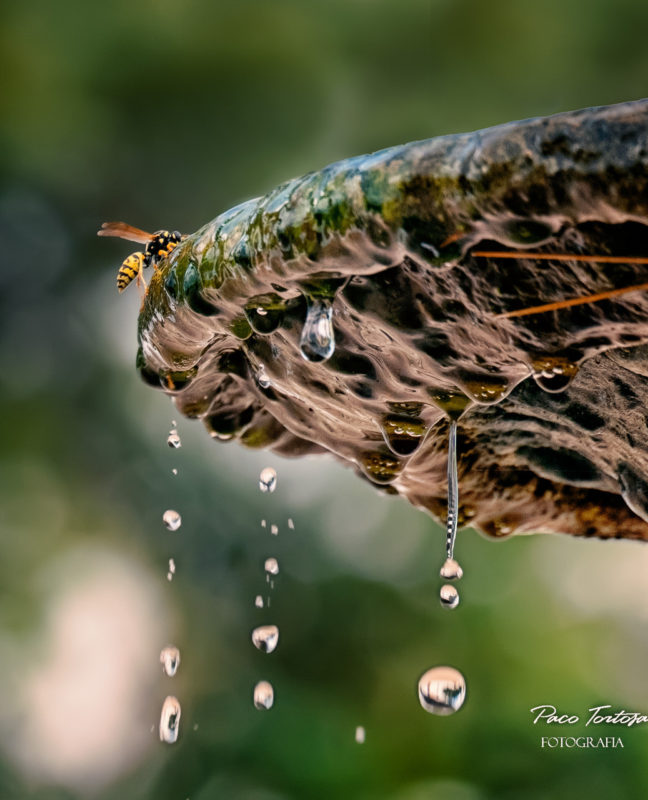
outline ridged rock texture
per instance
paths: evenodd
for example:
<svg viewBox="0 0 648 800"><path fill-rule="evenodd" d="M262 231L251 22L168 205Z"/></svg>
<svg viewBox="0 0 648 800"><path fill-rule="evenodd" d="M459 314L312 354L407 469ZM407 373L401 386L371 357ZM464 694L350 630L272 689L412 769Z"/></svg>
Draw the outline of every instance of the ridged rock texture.
<svg viewBox="0 0 648 800"><path fill-rule="evenodd" d="M648 256L648 99L508 124L477 132L412 143L341 162L281 185L267 195L227 211L186 239L154 272L140 316L138 366L145 381L171 394L182 414L203 420L213 438L273 449L284 455L331 452L382 491L397 493L443 520L446 509L446 442L450 416L458 418L460 521L494 537L544 531L586 536L648 539L648 295L640 291L597 302L515 318L497 316L510 311L648 281L648 265L556 259L482 257L477 252L521 250L531 253ZM299 350L307 310L331 304L336 349L328 360L308 361Z"/></svg>

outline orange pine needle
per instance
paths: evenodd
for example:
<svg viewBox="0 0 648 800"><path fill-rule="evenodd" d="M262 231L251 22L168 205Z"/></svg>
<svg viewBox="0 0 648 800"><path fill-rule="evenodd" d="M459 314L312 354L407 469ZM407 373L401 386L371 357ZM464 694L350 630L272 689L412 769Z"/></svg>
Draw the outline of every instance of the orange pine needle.
<svg viewBox="0 0 648 800"><path fill-rule="evenodd" d="M521 251L475 251L470 254L475 257L520 259L521 258L536 260L549 260L587 262L614 263L637 264L648 264L648 257L635 257L591 255L560 253L552 253Z"/></svg>
<svg viewBox="0 0 648 800"><path fill-rule="evenodd" d="M471 254L475 257L519 259L523 258L537 260L566 260L584 262L639 264L648 264L648 257L633 257L553 253L522 251L475 251ZM495 315L495 318L513 318L543 313L573 306L591 303L633 292L648 290L648 282L627 287L613 289L582 297L563 300Z"/></svg>

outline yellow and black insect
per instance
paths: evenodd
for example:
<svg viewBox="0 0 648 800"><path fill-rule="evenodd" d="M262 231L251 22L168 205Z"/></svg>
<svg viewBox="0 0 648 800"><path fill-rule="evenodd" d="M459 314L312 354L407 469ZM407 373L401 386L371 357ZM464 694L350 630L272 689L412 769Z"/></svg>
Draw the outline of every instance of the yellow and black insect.
<svg viewBox="0 0 648 800"><path fill-rule="evenodd" d="M108 236L121 238L130 241L146 244L144 252L140 251L133 253L124 260L118 272L117 279L117 289L121 292L135 279L141 280L146 288L143 273L144 269L152 265L155 267L162 258L169 255L184 237L177 231L160 230L152 234L122 222L106 222L98 232L98 236Z"/></svg>

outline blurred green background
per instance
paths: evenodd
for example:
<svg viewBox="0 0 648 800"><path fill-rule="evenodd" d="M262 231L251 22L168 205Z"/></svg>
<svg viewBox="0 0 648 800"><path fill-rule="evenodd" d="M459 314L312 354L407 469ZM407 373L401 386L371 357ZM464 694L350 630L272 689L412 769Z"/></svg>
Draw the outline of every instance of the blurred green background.
<svg viewBox="0 0 648 800"><path fill-rule="evenodd" d="M456 548L465 570L460 609L450 614L437 601L443 534L437 525L399 499L383 497L325 457L294 462L210 441L199 424L178 420L183 447L175 452L165 442L175 411L169 399L143 386L135 372L137 289L116 295L115 274L130 246L93 235L104 219L122 219L147 229L193 230L230 206L334 160L406 141L648 95L648 5L642 0L547 0L538 2L459 0L284 0L104 2L4 0L0 30L1 287L0 504L0 799L115 798L266 800L339 797L366 800L482 800L486 798L639 798L648 793L647 727L601 732L623 736L624 750L542 750L529 708L545 702L586 718L588 707L604 703L647 712L648 553L638 544L537 537L493 544L466 530ZM424 713L416 698L416 679L430 666L447 663L464 671L469 694L462 712L444 720ZM179 743L163 746L156 737L160 706L167 693L178 696L183 708ZM281 626L281 645L270 657L255 650L248 639L252 626L268 621ZM269 609L257 610L252 600L265 589L261 563L274 554L282 565ZM270 713L252 709L251 688L261 678L273 681L277 702ZM179 645L183 660L174 679L162 675L158 652L167 642ZM258 473L267 464L278 469L278 488L272 496L258 492ZM170 534L160 520L167 507L181 511L183 527ZM173 582L165 580L170 556L178 566ZM366 744L353 741L357 725L366 727ZM278 538L261 527L261 520L279 525ZM557 733L584 734L582 724Z"/></svg>

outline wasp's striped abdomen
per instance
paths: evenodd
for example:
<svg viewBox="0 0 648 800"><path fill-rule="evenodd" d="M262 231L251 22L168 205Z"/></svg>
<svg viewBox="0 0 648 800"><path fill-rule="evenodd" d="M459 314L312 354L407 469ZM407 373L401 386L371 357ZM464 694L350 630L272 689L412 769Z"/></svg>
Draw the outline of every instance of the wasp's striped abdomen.
<svg viewBox="0 0 648 800"><path fill-rule="evenodd" d="M148 262L147 256L142 252L136 252L126 258L119 269L117 279L117 288L121 292L141 273Z"/></svg>

